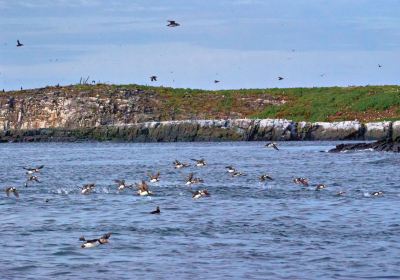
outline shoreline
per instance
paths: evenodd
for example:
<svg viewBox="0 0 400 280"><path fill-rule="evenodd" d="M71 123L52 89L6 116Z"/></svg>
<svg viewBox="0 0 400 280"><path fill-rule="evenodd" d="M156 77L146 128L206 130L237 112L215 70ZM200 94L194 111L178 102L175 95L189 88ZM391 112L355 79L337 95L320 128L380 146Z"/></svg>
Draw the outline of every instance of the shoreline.
<svg viewBox="0 0 400 280"><path fill-rule="evenodd" d="M362 123L358 121L326 122L296 122L284 119L229 119L225 120L191 120L173 121L147 122L119 125L107 125L88 127L41 127L34 129L3 129L0 133L0 142L70 142L90 140L101 141L144 142L195 142L248 141L338 141L342 140L373 141L385 140L398 141L400 137L400 121L390 121L367 123Z"/></svg>

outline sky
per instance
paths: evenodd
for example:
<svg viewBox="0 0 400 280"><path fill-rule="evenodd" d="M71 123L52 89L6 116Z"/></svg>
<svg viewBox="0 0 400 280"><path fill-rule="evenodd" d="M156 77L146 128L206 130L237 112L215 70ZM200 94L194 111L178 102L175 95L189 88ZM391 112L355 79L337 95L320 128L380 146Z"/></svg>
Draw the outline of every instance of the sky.
<svg viewBox="0 0 400 280"><path fill-rule="evenodd" d="M334 86L399 84L400 40L400 0L156 0L0 0L0 89L34 88L57 84L65 85L78 83L81 77L89 77L89 81L118 84L136 84L190 88L215 89ZM180 27L172 28L165 26L170 18L180 23ZM24 43L23 47L16 48L17 39ZM155 74L159 79L152 83L149 78Z"/></svg>

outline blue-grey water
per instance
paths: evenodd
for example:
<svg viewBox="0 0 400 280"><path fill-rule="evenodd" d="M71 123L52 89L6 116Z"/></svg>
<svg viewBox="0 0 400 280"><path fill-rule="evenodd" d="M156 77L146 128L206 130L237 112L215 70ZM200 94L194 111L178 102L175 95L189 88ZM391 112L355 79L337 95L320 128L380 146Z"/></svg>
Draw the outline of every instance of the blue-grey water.
<svg viewBox="0 0 400 280"><path fill-rule="evenodd" d="M334 154L319 152L333 147L338 143L320 142L292 142L280 143L280 151L264 148L261 142L238 142L234 143L73 143L1 144L0 178L2 187L18 186L20 198L0 196L0 279L243 279L382 279L387 278L400 279L400 155L370 151ZM117 193L113 179L124 179L130 184L147 178L146 173L161 171L161 181L150 185L154 197L140 197L132 190ZM212 196L196 200L191 199L190 187L184 184L186 175L191 171L205 180L204 184L191 187L195 189L207 188ZM79 237L96 238L107 232L112 232L110 243L89 249L81 249ZM46 165L39 175L41 182L24 188L25 172L22 166ZM193 157L207 159L208 166L175 170L171 162L176 159L187 162ZM80 194L79 186L94 182L97 186L93 194L87 195ZM225 170L226 165L233 165L247 176L232 178ZM310 181L310 188L302 188L291 181L296 177L307 177ZM260 183L257 177L264 173L270 174L275 180L267 183ZM321 191L314 191L315 184L324 183L328 187ZM368 195L374 191L384 191L384 196L376 197ZM157 206L161 206L161 215L149 215ZM336 196L337 191L346 191L345 196Z"/></svg>

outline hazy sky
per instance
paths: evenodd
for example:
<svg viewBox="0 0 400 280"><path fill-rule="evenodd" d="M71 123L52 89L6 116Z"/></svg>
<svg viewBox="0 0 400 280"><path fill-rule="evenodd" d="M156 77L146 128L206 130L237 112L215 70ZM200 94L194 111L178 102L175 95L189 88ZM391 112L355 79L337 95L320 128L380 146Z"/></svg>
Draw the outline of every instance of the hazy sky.
<svg viewBox="0 0 400 280"><path fill-rule="evenodd" d="M258 88L275 87L386 84L399 84L400 44L400 0L157 0L0 0L0 88L11 89L38 87L49 85L78 83L81 76L90 76L90 80L112 83L130 83L211 89L236 88ZM175 28L165 27L168 19L174 19L182 25ZM153 74L160 78L154 84L148 79ZM17 38L25 45L20 48L15 47ZM214 84L214 79L220 80L220 84ZM277 76L285 77L279 82Z"/></svg>

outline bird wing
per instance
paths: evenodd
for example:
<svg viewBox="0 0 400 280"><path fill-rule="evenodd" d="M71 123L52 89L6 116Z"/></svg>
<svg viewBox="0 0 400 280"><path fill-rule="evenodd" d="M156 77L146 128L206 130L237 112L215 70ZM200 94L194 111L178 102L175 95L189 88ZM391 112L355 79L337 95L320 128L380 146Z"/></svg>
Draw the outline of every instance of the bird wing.
<svg viewBox="0 0 400 280"><path fill-rule="evenodd" d="M17 190L15 188L14 192L13 192L16 198L19 198L19 194Z"/></svg>
<svg viewBox="0 0 400 280"><path fill-rule="evenodd" d="M33 169L35 168L24 167L22 168L29 171L35 170Z"/></svg>
<svg viewBox="0 0 400 280"><path fill-rule="evenodd" d="M120 180L116 179L113 181L119 185L124 185L125 184L125 180Z"/></svg>
<svg viewBox="0 0 400 280"><path fill-rule="evenodd" d="M102 235L101 239L109 239L112 233L107 233L103 235Z"/></svg>
<svg viewBox="0 0 400 280"><path fill-rule="evenodd" d="M187 178L188 181L191 181L193 178L194 173L193 175L193 173L189 173L188 177Z"/></svg>
<svg viewBox="0 0 400 280"><path fill-rule="evenodd" d="M43 165L40 166L35 169L41 169L45 166Z"/></svg>
<svg viewBox="0 0 400 280"><path fill-rule="evenodd" d="M10 189L11 188L6 188L5 190L7 197L9 197Z"/></svg>
<svg viewBox="0 0 400 280"><path fill-rule="evenodd" d="M274 149L279 151L279 149L274 143L273 146Z"/></svg>

